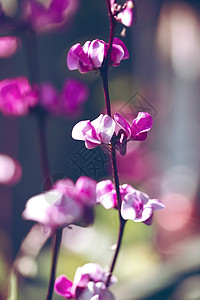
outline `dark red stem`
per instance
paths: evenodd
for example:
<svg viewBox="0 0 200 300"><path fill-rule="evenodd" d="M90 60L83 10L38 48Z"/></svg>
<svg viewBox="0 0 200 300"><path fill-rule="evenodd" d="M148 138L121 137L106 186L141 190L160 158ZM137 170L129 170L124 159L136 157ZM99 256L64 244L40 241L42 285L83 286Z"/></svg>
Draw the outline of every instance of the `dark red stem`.
<svg viewBox="0 0 200 300"><path fill-rule="evenodd" d="M110 268L108 277L106 283L106 285L108 288L110 281L118 256L119 252L121 246L124 229L126 222L122 217L121 214L121 197L119 183L119 179L117 167L116 155L116 151L115 147L111 144L111 152L112 168L114 181L117 197L119 216L119 223L120 221L118 240L115 252ZM111 11L110 0L106 0L106 1L108 12L110 23L110 33L108 51L105 59L100 70L102 79L103 81L103 86L106 109L106 113L111 117L111 109L109 92L108 83L108 69L110 64L110 60L113 42L116 24L116 20L114 18Z"/></svg>

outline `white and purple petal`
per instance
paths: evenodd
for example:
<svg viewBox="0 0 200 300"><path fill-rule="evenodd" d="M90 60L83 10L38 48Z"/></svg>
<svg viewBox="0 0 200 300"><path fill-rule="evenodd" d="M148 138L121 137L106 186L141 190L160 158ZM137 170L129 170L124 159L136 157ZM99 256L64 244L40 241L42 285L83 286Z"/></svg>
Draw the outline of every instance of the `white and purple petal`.
<svg viewBox="0 0 200 300"><path fill-rule="evenodd" d="M146 134L151 128L153 124L153 120L150 114L145 112L139 112L137 116L133 121L131 128L131 138L133 139L137 139L138 136L142 134L144 135L143 138L144 140ZM141 137L142 139L142 136Z"/></svg>

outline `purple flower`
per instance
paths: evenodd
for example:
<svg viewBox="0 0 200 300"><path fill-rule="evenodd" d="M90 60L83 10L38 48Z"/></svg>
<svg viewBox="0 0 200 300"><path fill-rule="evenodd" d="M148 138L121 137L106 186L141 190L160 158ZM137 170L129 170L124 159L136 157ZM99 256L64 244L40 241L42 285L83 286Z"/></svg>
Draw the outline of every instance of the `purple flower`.
<svg viewBox="0 0 200 300"><path fill-rule="evenodd" d="M108 289L105 284L108 274L97 264L92 263L88 263L83 266L78 268L76 271L73 283L66 278L65 275L61 275L56 279L54 288L56 293L66 299L71 299L73 298L79 300L92 300L97 299L110 300L114 300L114 296ZM109 286L117 281L115 277L111 275L111 278Z"/></svg>
<svg viewBox="0 0 200 300"><path fill-rule="evenodd" d="M27 201L25 209L23 213L23 217L28 220L32 220L40 223L44 225L44 227L52 231L56 230L59 227L63 227L73 223L81 223L88 225L93 219L93 215L91 209L96 203L96 181L90 178L82 176L77 181L75 185L71 179L65 179L57 181L51 190L38 195L34 196Z"/></svg>
<svg viewBox="0 0 200 300"><path fill-rule="evenodd" d="M36 89L31 87L30 83L28 82L27 78L23 77L16 77L18 78L10 79L6 79L2 81L0 81L0 110L4 115L20 116L28 114L29 110L29 108L36 106L38 102L38 93Z"/></svg>
<svg viewBox="0 0 200 300"><path fill-rule="evenodd" d="M115 0L110 0L112 14L113 14L115 19L119 22L128 27L132 26L136 21L136 8L134 2L131 0L126 1L123 6L116 3L115 4Z"/></svg>
<svg viewBox="0 0 200 300"><path fill-rule="evenodd" d="M152 225L153 214L155 210L161 209L165 207L163 203L156 199L149 199L148 195L135 189L131 186L127 184L124 184L120 186L121 201L122 199L121 210L121 215L124 220L132 220L135 222L142 222L148 225ZM118 208L117 201L116 191L114 185L111 180L105 180L98 183L96 187L97 197L97 202L102 204L106 209L114 208Z"/></svg>
<svg viewBox="0 0 200 300"><path fill-rule="evenodd" d="M70 70L76 70L78 69L80 73L86 73L92 70L96 70L101 67L103 61L107 54L108 50L108 44L101 40L96 39L91 42L87 41L81 48L80 42L71 47L67 56L67 65ZM113 43L110 60L110 66L118 66L123 59L128 59L129 55L128 51L124 43L118 38L114 38Z"/></svg>
<svg viewBox="0 0 200 300"><path fill-rule="evenodd" d="M23 5L23 9L24 17L36 31L43 32L50 31L53 29L59 28L69 21L71 16L77 11L79 4L78 0L49 0L47 5L43 4L37 0L24 0Z"/></svg>
<svg viewBox="0 0 200 300"><path fill-rule="evenodd" d="M117 124L121 127L121 129L118 134L117 149L119 150L120 154L125 155L126 153L126 146L128 141L131 140L144 141L147 137L147 133L151 128L153 124L153 120L150 114L145 112L139 112L137 116L133 121L131 127L128 123L119 113L114 114L114 119Z"/></svg>
<svg viewBox="0 0 200 300"><path fill-rule="evenodd" d="M87 99L89 95L89 91L86 85L80 81L73 79L67 79L64 84L61 93L58 92L52 83L48 82L42 83L40 87L40 105L52 114L55 115L72 116L76 115L80 112L81 106Z"/></svg>
<svg viewBox="0 0 200 300"><path fill-rule="evenodd" d="M85 146L89 149L95 148L97 146L103 143L104 144L108 144L110 141L113 135L115 128L115 123L113 119L107 115L105 115L101 114L98 118L92 121L89 120L81 121L74 126L72 132L72 138L85 141Z"/></svg>

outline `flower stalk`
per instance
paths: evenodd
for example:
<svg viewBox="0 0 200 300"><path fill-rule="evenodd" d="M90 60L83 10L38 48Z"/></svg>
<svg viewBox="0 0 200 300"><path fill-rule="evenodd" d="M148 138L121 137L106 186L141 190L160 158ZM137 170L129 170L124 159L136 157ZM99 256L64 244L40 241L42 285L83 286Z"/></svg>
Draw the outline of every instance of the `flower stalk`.
<svg viewBox="0 0 200 300"><path fill-rule="evenodd" d="M51 189L52 185L48 160L46 140L46 116L44 111L37 106L33 111L36 115L38 123L38 134L40 153L42 171L44 184L44 188L47 192L47 190ZM37 42L35 30L29 29L25 33L25 42L26 48L27 58L30 74L31 81L34 86L39 81L39 68L37 46ZM55 278L56 272L57 261L59 253L62 237L62 229L57 229L54 234L53 238L54 242L53 247L53 252L51 268L51 272L50 274L48 288L46 300L51 300L53 295ZM37 96L40 97L40 95Z"/></svg>
<svg viewBox="0 0 200 300"><path fill-rule="evenodd" d="M48 290L46 300L51 300L53 295L54 287L55 278L56 274L56 269L59 252L62 238L62 229L59 229L55 232L54 237L53 254L51 267L51 271L50 276Z"/></svg>
<svg viewBox="0 0 200 300"><path fill-rule="evenodd" d="M110 282L110 279L116 263L121 245L124 229L126 222L122 217L121 214L121 197L119 183L119 179L117 167L116 153L116 149L112 143L111 144L111 154L112 168L114 181L117 197L118 208L119 216L119 231L118 240L115 252L110 268L108 277L106 282L106 286L108 287ZM111 11L111 7L110 0L106 0L106 4L107 6L110 23L110 31L109 42L108 51L105 59L102 65L101 70L101 75L103 82L103 87L105 100L106 110L107 116L108 114L111 118L111 108L109 92L108 81L108 71L113 42L116 24L116 21Z"/></svg>

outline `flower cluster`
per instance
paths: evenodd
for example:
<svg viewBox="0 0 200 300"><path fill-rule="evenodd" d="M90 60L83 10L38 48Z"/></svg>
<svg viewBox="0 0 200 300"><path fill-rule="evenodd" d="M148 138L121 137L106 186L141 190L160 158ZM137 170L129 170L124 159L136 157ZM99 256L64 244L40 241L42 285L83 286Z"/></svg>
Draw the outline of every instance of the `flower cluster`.
<svg viewBox="0 0 200 300"><path fill-rule="evenodd" d="M43 224L46 229L54 232L57 228L66 226L73 223L73 224L78 223L84 226L89 225L93 220L93 212L92 208L96 203L96 181L90 178L82 176L76 181L76 185L71 179L65 179L57 181L54 185L51 190L38 195L34 196L27 201L25 210L22 214L24 218L28 220L32 220Z"/></svg>
<svg viewBox="0 0 200 300"><path fill-rule="evenodd" d="M29 111L30 108L36 106L38 102L38 92L36 88L31 86L26 77L18 77L17 78L11 79L7 79L0 81L0 110L3 114L7 115L16 116L21 116L26 115Z"/></svg>
<svg viewBox="0 0 200 300"><path fill-rule="evenodd" d="M108 44L101 40L96 39L92 41L88 41L81 47L80 43L75 44L71 47L67 56L67 65L70 70L79 70L80 73L86 73L93 70L98 70L101 66L107 54L108 50ZM111 53L110 61L110 65L115 67L120 64L121 60L129 58L129 53L124 43L118 38L114 38Z"/></svg>
<svg viewBox="0 0 200 300"><path fill-rule="evenodd" d="M79 114L81 105L88 99L89 93L87 86L80 81L75 79L67 79L64 83L62 90L59 94L53 84L49 82L45 82L40 85L40 101L39 103L42 107L53 115L73 116Z"/></svg>
<svg viewBox="0 0 200 300"><path fill-rule="evenodd" d="M70 117L76 115L80 112L81 105L86 101L89 95L89 91L86 85L81 82L81 81L73 79L69 79L64 82L63 89L59 94L53 84L49 82L42 83L39 87L35 85L32 87L28 81L28 79L24 77L18 77L13 79L6 79L0 82L0 110L4 115L13 116L23 116L29 113L30 109L38 105L40 106L53 115L61 115Z"/></svg>
<svg viewBox="0 0 200 300"><path fill-rule="evenodd" d="M165 207L163 203L156 199L149 199L148 195L140 191L135 189L131 186L127 184L120 185L121 203L121 215L124 220L132 220L136 222L142 222L147 225L151 225L154 211L161 209ZM119 209L118 207L116 191L114 185L111 180L103 180L97 184L97 202L102 204L106 209L116 208Z"/></svg>
<svg viewBox="0 0 200 300"><path fill-rule="evenodd" d="M72 133L72 137L77 140L81 140L85 141L85 145L88 149L92 149L101 144L110 144L111 140L115 143L112 143L118 150L122 155L126 155L126 146L128 141L132 140L136 140L140 141L145 140L147 136L147 132L151 129L153 122L151 115L148 113L143 112L139 112L137 116L133 121L131 127L128 123L119 113L116 113L113 120L110 116L101 114L98 118L92 121L88 120L78 122L73 128ZM117 133L117 125L121 128ZM112 137L115 132L115 138Z"/></svg>
<svg viewBox="0 0 200 300"><path fill-rule="evenodd" d="M108 275L106 271L105 271L97 264L92 263L88 263L81 267L79 267L76 271L73 283L67 279L65 275L61 275L56 279L55 284L55 292L66 299L86 300L90 299L114 300L114 296L111 293L106 286L106 280ZM118 280L112 275L109 286L116 282Z"/></svg>

